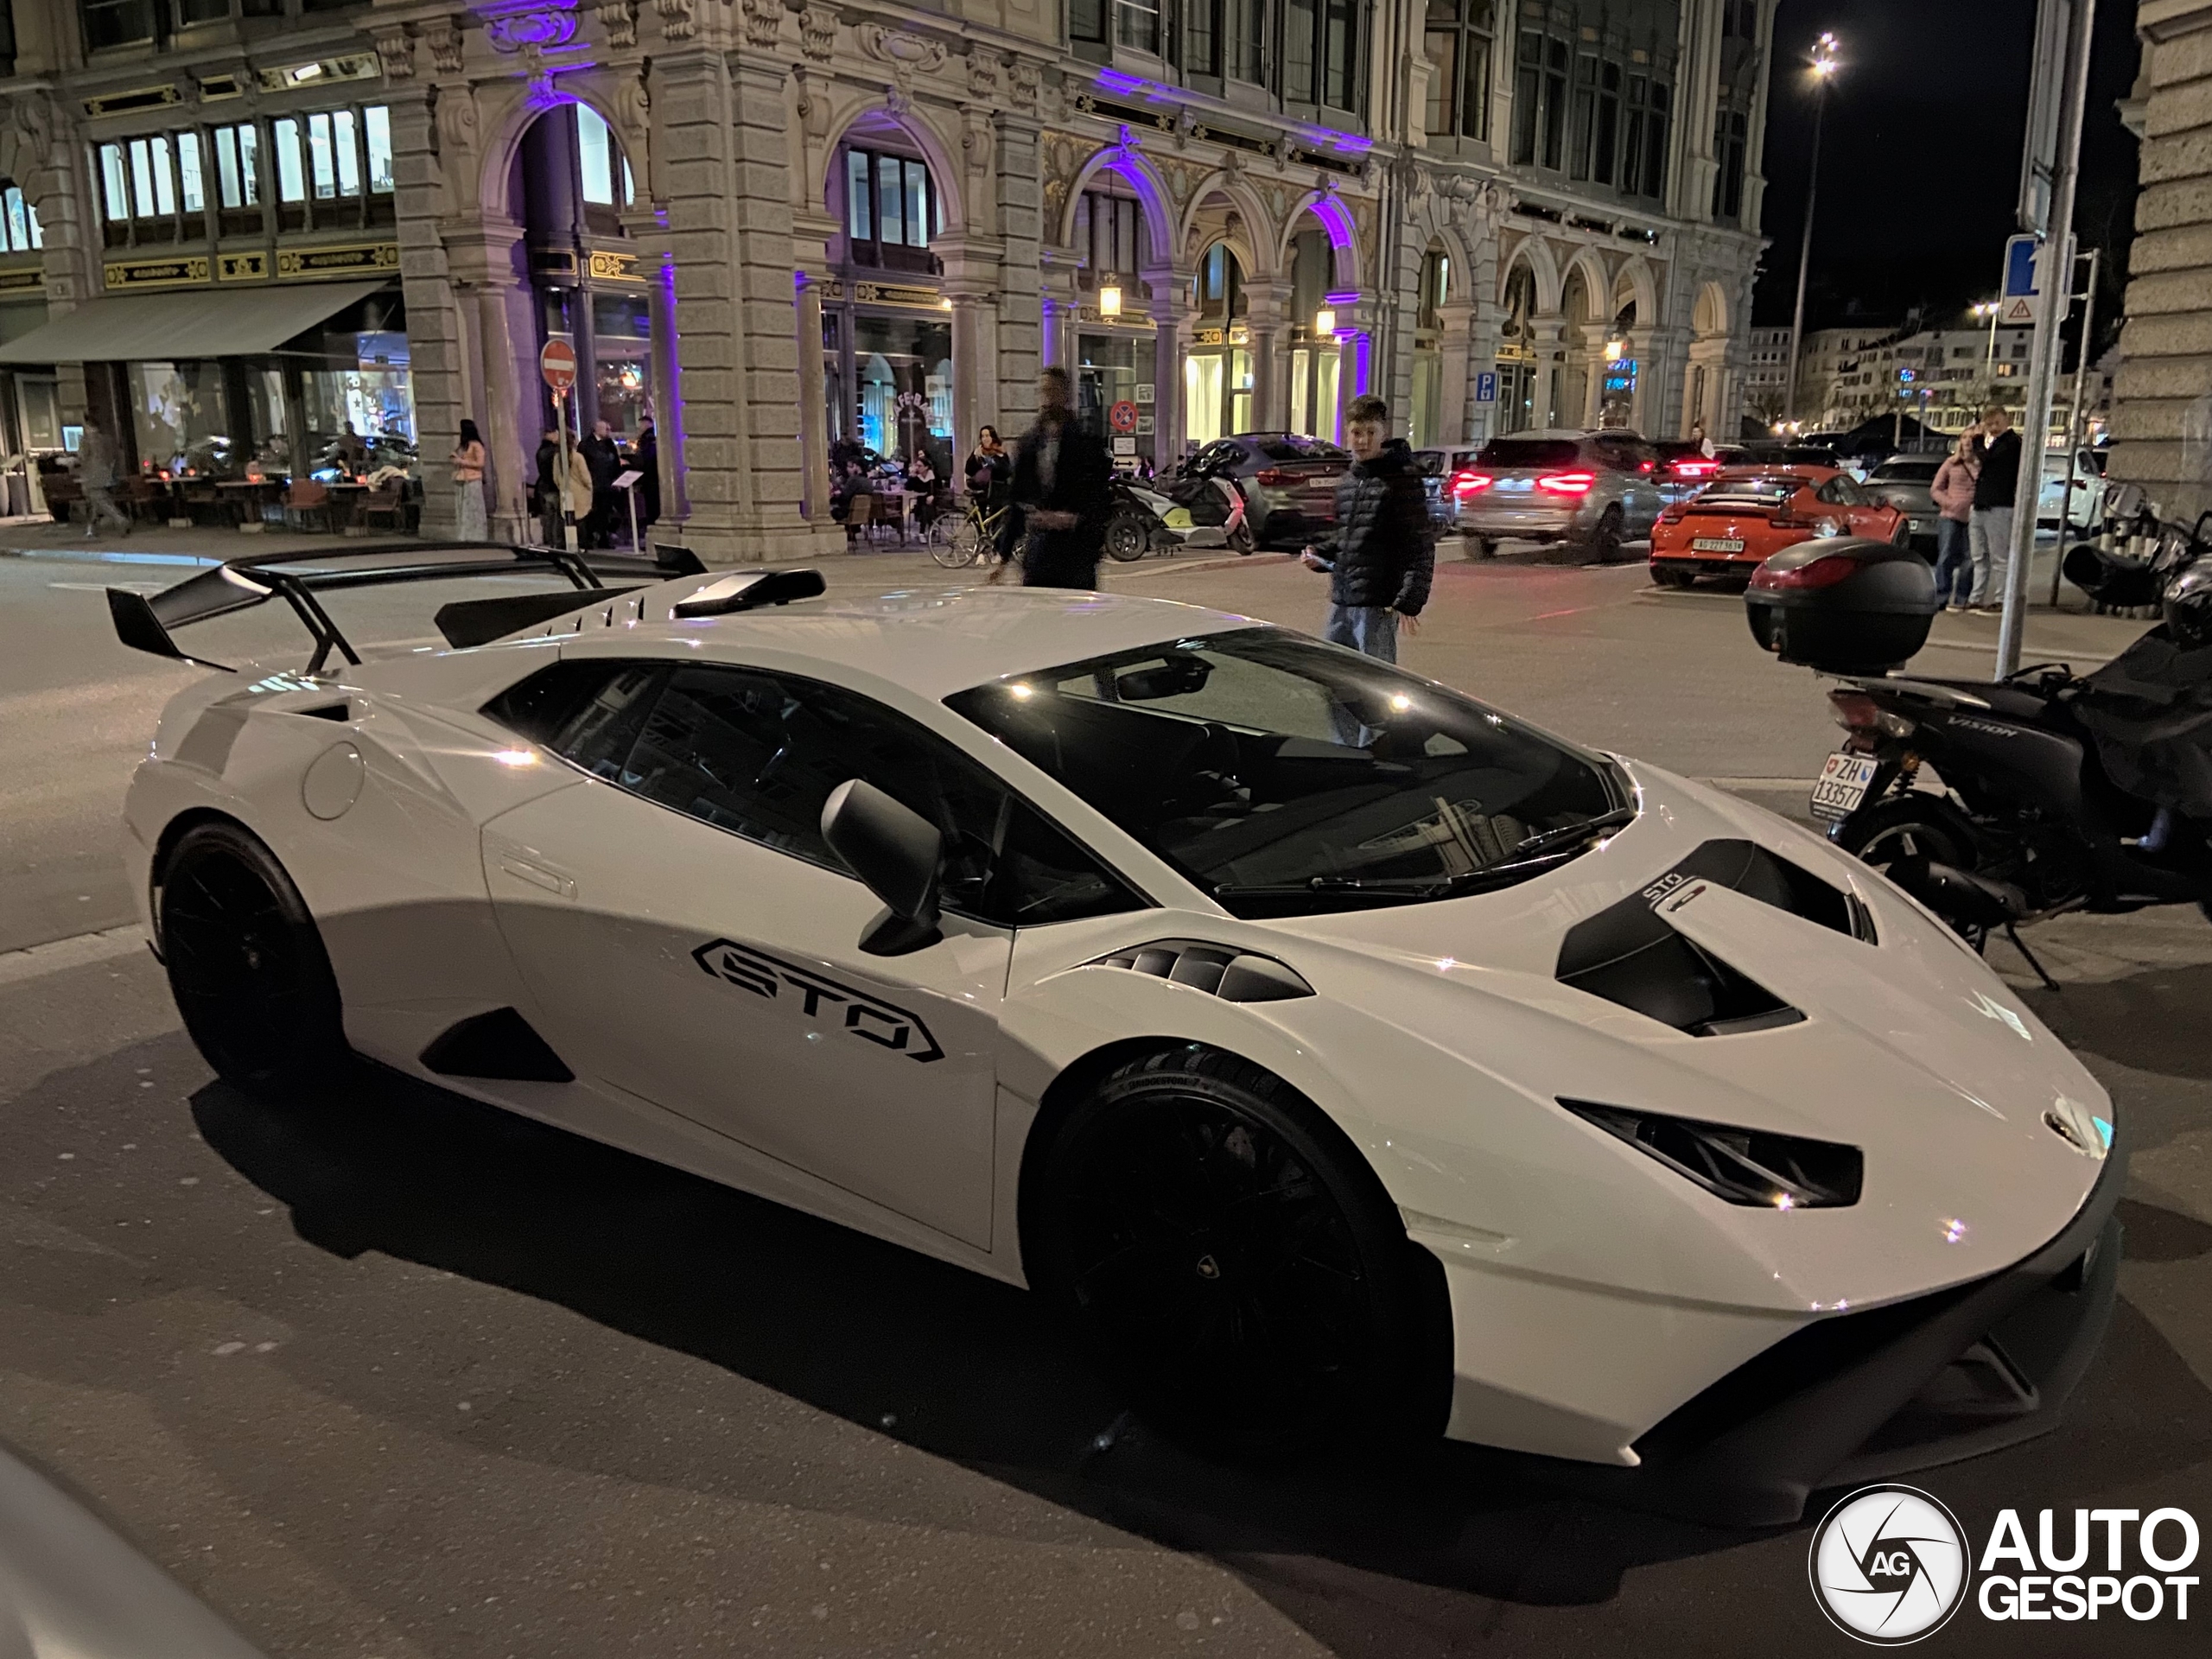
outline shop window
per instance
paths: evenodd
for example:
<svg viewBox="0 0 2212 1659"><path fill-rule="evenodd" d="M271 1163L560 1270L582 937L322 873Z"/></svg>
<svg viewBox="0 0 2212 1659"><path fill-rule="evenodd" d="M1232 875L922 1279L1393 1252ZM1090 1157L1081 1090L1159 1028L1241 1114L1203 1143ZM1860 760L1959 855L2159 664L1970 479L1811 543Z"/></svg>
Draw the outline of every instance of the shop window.
<svg viewBox="0 0 2212 1659"><path fill-rule="evenodd" d="M235 471L222 364L206 359L175 362L134 362L128 366L132 399L131 410L141 473L171 477L225 475Z"/></svg>
<svg viewBox="0 0 2212 1659"><path fill-rule="evenodd" d="M853 264L919 271L934 271L938 266L929 247L942 226L942 209L925 162L907 157L853 148L847 151L844 174L848 255Z"/></svg>
<svg viewBox="0 0 2212 1659"><path fill-rule="evenodd" d="M0 191L0 251L18 254L43 249L42 229L35 207L15 183L7 183Z"/></svg>
<svg viewBox="0 0 2212 1659"><path fill-rule="evenodd" d="M95 52L108 48L151 43L158 39L160 16L155 0L79 0L79 13L86 50Z"/></svg>
<svg viewBox="0 0 2212 1659"><path fill-rule="evenodd" d="M592 296L598 418L607 421L616 434L626 438L636 434L651 405L651 330L649 302L645 295L601 293Z"/></svg>
<svg viewBox="0 0 2212 1659"><path fill-rule="evenodd" d="M950 327L949 322L930 319L860 315L854 318L854 359L858 435L868 449L904 458L925 451L940 476L949 475L952 462Z"/></svg>

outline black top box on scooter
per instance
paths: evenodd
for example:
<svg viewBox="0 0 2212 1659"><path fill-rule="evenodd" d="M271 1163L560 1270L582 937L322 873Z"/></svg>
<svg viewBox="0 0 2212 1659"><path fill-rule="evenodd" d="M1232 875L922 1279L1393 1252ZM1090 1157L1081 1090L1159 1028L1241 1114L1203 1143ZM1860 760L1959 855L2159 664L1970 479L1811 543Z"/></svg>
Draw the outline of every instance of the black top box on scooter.
<svg viewBox="0 0 2212 1659"><path fill-rule="evenodd" d="M1748 624L1758 644L1785 662L1839 674L1880 673L1901 664L1924 645L1939 605L1931 567L1912 549L1868 538L1817 538L1789 548L1765 561L1753 575L1745 595Z"/></svg>

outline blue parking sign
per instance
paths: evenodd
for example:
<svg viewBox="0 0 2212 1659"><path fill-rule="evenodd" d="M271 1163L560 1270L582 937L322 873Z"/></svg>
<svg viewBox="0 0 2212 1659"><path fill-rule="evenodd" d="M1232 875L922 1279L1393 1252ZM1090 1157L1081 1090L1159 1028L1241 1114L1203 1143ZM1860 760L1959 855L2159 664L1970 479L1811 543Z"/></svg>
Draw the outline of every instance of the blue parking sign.
<svg viewBox="0 0 2212 1659"><path fill-rule="evenodd" d="M1497 391L1497 377L1495 372L1478 372L1475 377L1475 401L1481 404L1496 402Z"/></svg>

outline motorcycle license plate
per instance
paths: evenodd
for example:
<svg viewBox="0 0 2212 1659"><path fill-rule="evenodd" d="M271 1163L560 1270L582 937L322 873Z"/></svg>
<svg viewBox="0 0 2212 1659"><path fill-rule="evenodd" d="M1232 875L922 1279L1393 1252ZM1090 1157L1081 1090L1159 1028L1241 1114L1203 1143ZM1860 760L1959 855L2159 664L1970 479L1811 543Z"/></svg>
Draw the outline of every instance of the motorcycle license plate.
<svg viewBox="0 0 2212 1659"><path fill-rule="evenodd" d="M1707 552L1738 553L1744 550L1745 543L1741 538L1693 538L1691 544L1693 550Z"/></svg>
<svg viewBox="0 0 2212 1659"><path fill-rule="evenodd" d="M1878 765L1876 760L1846 750L1830 754L1811 793L1810 812L1815 818L1830 822L1844 820L1859 806L1876 774Z"/></svg>

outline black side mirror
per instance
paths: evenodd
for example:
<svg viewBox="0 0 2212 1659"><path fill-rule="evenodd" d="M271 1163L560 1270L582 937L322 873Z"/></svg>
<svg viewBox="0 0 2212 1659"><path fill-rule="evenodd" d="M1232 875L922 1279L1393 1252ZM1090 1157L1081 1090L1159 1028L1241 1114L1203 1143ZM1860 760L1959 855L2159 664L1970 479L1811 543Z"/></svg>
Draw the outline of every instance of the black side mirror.
<svg viewBox="0 0 2212 1659"><path fill-rule="evenodd" d="M839 785L827 798L821 818L822 836L833 852L886 904L887 910L872 922L860 945L868 954L894 956L922 948L941 938L937 888L943 848L941 831L883 791L857 778Z"/></svg>

